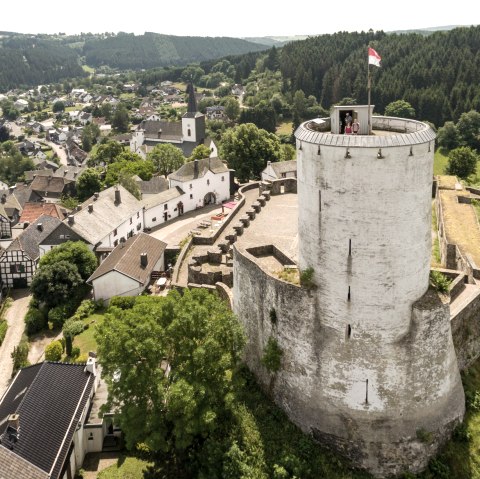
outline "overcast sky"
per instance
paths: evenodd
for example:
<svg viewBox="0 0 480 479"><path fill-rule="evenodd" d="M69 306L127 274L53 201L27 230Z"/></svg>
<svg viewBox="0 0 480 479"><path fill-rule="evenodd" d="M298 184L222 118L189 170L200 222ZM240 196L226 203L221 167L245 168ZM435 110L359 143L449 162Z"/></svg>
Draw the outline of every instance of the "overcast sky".
<svg viewBox="0 0 480 479"><path fill-rule="evenodd" d="M121 31L141 34L147 31L174 35L207 36L230 36L234 37L312 35L342 31L380 30L389 31L451 25L468 25L480 23L480 9L475 7L475 2L460 0L450 3L404 0L400 2L388 2L384 0L356 1L352 0L346 1L305 0L301 2L289 0L285 2L266 0L244 0L233 2L214 0L192 0L170 1L152 0L130 1L92 0L68 1L8 0L1 5L0 30L27 33L43 33L116 32Z"/></svg>

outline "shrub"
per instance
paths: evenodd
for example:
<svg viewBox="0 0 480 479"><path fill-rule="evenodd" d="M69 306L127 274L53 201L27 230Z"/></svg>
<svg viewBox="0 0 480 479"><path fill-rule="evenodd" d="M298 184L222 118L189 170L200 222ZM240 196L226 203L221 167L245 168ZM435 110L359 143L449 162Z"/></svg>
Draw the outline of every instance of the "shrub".
<svg viewBox="0 0 480 479"><path fill-rule="evenodd" d="M44 310L31 305L33 304L31 302L24 320L26 324L26 332L29 336L34 334L46 328L47 324L47 318Z"/></svg>
<svg viewBox="0 0 480 479"><path fill-rule="evenodd" d="M82 353L84 354L80 354L78 357L77 356L73 362L77 363L78 364L82 364L87 362L88 360L88 354L86 353Z"/></svg>
<svg viewBox="0 0 480 479"><path fill-rule="evenodd" d="M433 287L438 291L442 293L448 293L451 282L445 275L438 271L431 271L430 274L430 282Z"/></svg>
<svg viewBox="0 0 480 479"><path fill-rule="evenodd" d="M416 436L418 440L424 443L431 443L433 438L433 436L431 432L427 431L423 428L421 428L416 431Z"/></svg>
<svg viewBox="0 0 480 479"><path fill-rule="evenodd" d="M435 479L450 479L451 475L450 474L450 470L448 466L442 462L440 458L435 458L430 461L429 466L430 467L428 467L430 471Z"/></svg>
<svg viewBox="0 0 480 479"><path fill-rule="evenodd" d="M269 338L265 347L263 357L262 355L261 362L266 368L269 372L276 372L280 369L281 365L281 360L283 352L278 343L273 337L269 337Z"/></svg>
<svg viewBox="0 0 480 479"><path fill-rule="evenodd" d="M74 315L77 319L83 319L89 316L95 312L97 308L97 307L96 303L92 300L83 300Z"/></svg>
<svg viewBox="0 0 480 479"><path fill-rule="evenodd" d="M311 288L315 286L314 279L314 269L311 267L304 269L300 274L300 284L308 288Z"/></svg>
<svg viewBox="0 0 480 479"><path fill-rule="evenodd" d="M123 296L116 296L118 297L113 297L110 302L110 306L113 307L117 307L123 310L130 309L135 305L136 297L132 296L127 296L121 297Z"/></svg>
<svg viewBox="0 0 480 479"><path fill-rule="evenodd" d="M13 352L11 354L13 361L13 367L12 378L20 368L25 367L29 365L28 360L29 345L27 337L24 334L18 346L14 348Z"/></svg>
<svg viewBox="0 0 480 479"><path fill-rule="evenodd" d="M62 327L64 323L71 313L71 307L67 305L59 305L50 309L48 313L48 320L52 325L52 329L58 329Z"/></svg>
<svg viewBox="0 0 480 479"><path fill-rule="evenodd" d="M47 345L45 349L45 360L50 361L60 361L62 357L63 348L61 342L57 340L56 340Z"/></svg>
<svg viewBox="0 0 480 479"><path fill-rule="evenodd" d="M72 348L73 338L80 333L86 328L81 320L77 320L75 316L65 321L63 328L63 333L65 340L66 348L66 352L67 356L72 356Z"/></svg>
<svg viewBox="0 0 480 479"><path fill-rule="evenodd" d="M73 359L75 359L79 357L81 352L79 347L72 347L71 353L70 356Z"/></svg>
<svg viewBox="0 0 480 479"><path fill-rule="evenodd" d="M4 320L0 320L0 346L1 346L4 340L8 327L8 323Z"/></svg>
<svg viewBox="0 0 480 479"><path fill-rule="evenodd" d="M468 443L470 441L471 437L471 433L469 432L467 427L465 423L460 423L455 429L453 433L453 440L456 442L464 443Z"/></svg>

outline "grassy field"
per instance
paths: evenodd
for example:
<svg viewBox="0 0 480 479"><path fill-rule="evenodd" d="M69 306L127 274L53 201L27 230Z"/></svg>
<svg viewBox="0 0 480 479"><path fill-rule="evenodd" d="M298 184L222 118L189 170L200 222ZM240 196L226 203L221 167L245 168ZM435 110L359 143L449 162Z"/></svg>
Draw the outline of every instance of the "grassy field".
<svg viewBox="0 0 480 479"><path fill-rule="evenodd" d="M104 315L100 314L93 314L85 319L83 323L89 325L88 329L85 330L79 335L74 338L73 347L80 347L80 354L88 354L89 351L96 351L97 345L94 336L95 331L97 325L101 324L104 320Z"/></svg>
<svg viewBox="0 0 480 479"><path fill-rule="evenodd" d="M290 135L292 132L292 122L283 122L277 127L276 132L277 135L283 134Z"/></svg>
<svg viewBox="0 0 480 479"><path fill-rule="evenodd" d="M95 69L87 65L82 65L82 69L86 72L91 74L94 73Z"/></svg>
<svg viewBox="0 0 480 479"><path fill-rule="evenodd" d="M448 161L448 156L447 158L446 153L443 149L439 148L435 151L434 160L434 175L441 175L446 174L445 171Z"/></svg>
<svg viewBox="0 0 480 479"><path fill-rule="evenodd" d="M134 99L136 97L135 93L121 93L120 95L120 99L126 100L129 99Z"/></svg>
<svg viewBox="0 0 480 479"><path fill-rule="evenodd" d="M100 479L144 479L144 473L151 464L150 462L131 456L122 456L118 459L117 463L100 472L97 477Z"/></svg>

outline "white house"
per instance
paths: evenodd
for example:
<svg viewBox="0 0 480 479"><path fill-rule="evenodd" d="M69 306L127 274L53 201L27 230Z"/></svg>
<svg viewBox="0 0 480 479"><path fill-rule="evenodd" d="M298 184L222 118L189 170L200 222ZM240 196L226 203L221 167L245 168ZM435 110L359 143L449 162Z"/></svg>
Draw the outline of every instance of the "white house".
<svg viewBox="0 0 480 479"><path fill-rule="evenodd" d="M86 282L92 283L95 300L109 301L113 296L135 296L143 292L150 283L152 272L165 271L164 254L167 244L145 233L141 233L130 238L124 243L119 244L100 265Z"/></svg>
<svg viewBox="0 0 480 479"><path fill-rule="evenodd" d="M181 214L210 204L219 204L229 199L231 195L230 184L230 177L233 172L218 158L207 158L185 163L180 169L169 175L170 187L178 187L185 192Z"/></svg>
<svg viewBox="0 0 480 479"><path fill-rule="evenodd" d="M109 252L121 242L142 231L144 227L143 214L143 206L137 199L122 186L118 185L96 194L86 201L72 214L64 221L76 233L93 246L95 252Z"/></svg>
<svg viewBox="0 0 480 479"><path fill-rule="evenodd" d="M144 209L144 224L146 229L151 229L170 220L180 215L184 210L185 193L178 187L174 187L167 190L151 196L147 196L142 202Z"/></svg>
<svg viewBox="0 0 480 479"><path fill-rule="evenodd" d="M289 160L291 161L275 162L268 161L265 169L261 173L261 177L262 181L270 181L279 179L292 177L296 178L297 174L297 160Z"/></svg>
<svg viewBox="0 0 480 479"><path fill-rule="evenodd" d="M17 110L22 111L24 111L27 107L28 109L28 101L20 98L21 99L17 99L14 103L14 106Z"/></svg>

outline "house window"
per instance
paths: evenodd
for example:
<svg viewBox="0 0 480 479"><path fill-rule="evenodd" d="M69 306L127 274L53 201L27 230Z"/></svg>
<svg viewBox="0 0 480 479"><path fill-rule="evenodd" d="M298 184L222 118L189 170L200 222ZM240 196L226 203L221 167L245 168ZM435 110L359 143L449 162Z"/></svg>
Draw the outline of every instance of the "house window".
<svg viewBox="0 0 480 479"><path fill-rule="evenodd" d="M168 204L165 204L164 206L164 210L167 210L168 208Z"/></svg>
<svg viewBox="0 0 480 479"><path fill-rule="evenodd" d="M155 218L154 216L152 219L152 222L156 222L157 220L156 216Z"/></svg>
<svg viewBox="0 0 480 479"><path fill-rule="evenodd" d="M113 234L115 237L117 234L117 229L114 229Z"/></svg>
<svg viewBox="0 0 480 479"><path fill-rule="evenodd" d="M189 127L187 134L189 136L191 136L191 130Z"/></svg>
<svg viewBox="0 0 480 479"><path fill-rule="evenodd" d="M284 178L286 178L286 173L281 173L281 177Z"/></svg>
<svg viewBox="0 0 480 479"><path fill-rule="evenodd" d="M222 183L224 180L224 176L222 176L221 179Z"/></svg>
<svg viewBox="0 0 480 479"><path fill-rule="evenodd" d="M192 184L191 185L190 183L189 188L192 189Z"/></svg>
<svg viewBox="0 0 480 479"><path fill-rule="evenodd" d="M15 264L11 264L10 267L10 273L24 273L25 271L25 265L21 263L17 263Z"/></svg>
<svg viewBox="0 0 480 479"><path fill-rule="evenodd" d="M207 180L207 186L211 185L210 184L210 180L208 178Z"/></svg>
<svg viewBox="0 0 480 479"><path fill-rule="evenodd" d="M130 224L132 224L133 220L133 218L130 218Z"/></svg>
<svg viewBox="0 0 480 479"><path fill-rule="evenodd" d="M140 224L142 223L138 223L136 228L138 232L140 230L142 225Z"/></svg>
<svg viewBox="0 0 480 479"><path fill-rule="evenodd" d="M115 240L113 244L114 244L114 247L118 246L118 240Z"/></svg>
<svg viewBox="0 0 480 479"><path fill-rule="evenodd" d="M66 240L70 239L70 235L59 235L59 239L68 239Z"/></svg>
<svg viewBox="0 0 480 479"><path fill-rule="evenodd" d="M190 194L190 199L193 199L193 194Z"/></svg>
<svg viewBox="0 0 480 479"><path fill-rule="evenodd" d="M137 218L141 217L140 216L140 214L138 211L137 213Z"/></svg>

